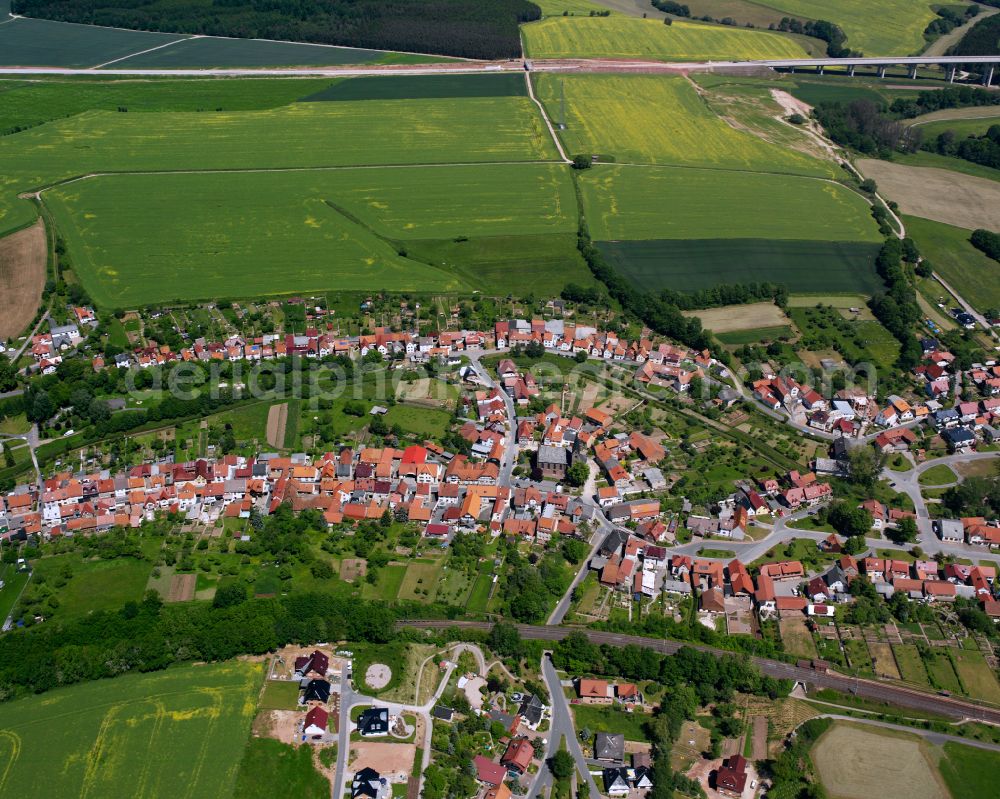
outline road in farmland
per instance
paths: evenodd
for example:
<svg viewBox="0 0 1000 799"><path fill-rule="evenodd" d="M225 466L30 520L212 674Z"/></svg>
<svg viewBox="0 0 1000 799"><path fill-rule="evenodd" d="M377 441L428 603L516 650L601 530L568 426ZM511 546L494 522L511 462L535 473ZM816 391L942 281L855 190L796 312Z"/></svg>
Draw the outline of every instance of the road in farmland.
<svg viewBox="0 0 1000 799"><path fill-rule="evenodd" d="M828 688L865 698L958 719L971 719L1000 725L1000 709L982 706L970 701L926 693L900 686L805 668L779 661L752 656L751 660L765 675L811 684L820 688ZM721 657L732 656L738 653L701 645L671 640L582 629L591 642L619 647L633 645L654 650L663 654L674 654L681 648L686 646ZM447 629L452 628L488 631L493 625L486 622L435 620L402 621L399 625L425 629ZM523 625L518 623L517 628L522 638L555 642L564 638L575 629L564 627Z"/></svg>

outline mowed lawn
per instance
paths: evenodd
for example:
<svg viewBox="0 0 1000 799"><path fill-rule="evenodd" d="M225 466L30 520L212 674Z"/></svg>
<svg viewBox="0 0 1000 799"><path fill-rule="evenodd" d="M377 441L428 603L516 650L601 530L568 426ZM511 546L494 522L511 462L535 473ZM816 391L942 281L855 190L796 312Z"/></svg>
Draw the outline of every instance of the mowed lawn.
<svg viewBox="0 0 1000 799"><path fill-rule="evenodd" d="M107 560L97 559L83 560L80 555L73 553L42 558L34 562L35 579L42 577L49 583L64 573L71 574L65 585L58 589L59 607L58 616L84 615L94 611L118 609L127 602L141 600L153 565L151 561L128 557Z"/></svg>
<svg viewBox="0 0 1000 799"><path fill-rule="evenodd" d="M209 297L236 297L329 289L466 291L484 287L473 270L463 269L461 245L453 244L455 270L450 259L419 260L401 255L396 240L444 240L498 236L556 234L572 237L578 215L571 182L566 168L542 164L230 173L110 175L73 182L44 193L68 246L79 274L97 303L107 307ZM565 257L572 258L574 250L567 240Z"/></svg>
<svg viewBox="0 0 1000 799"><path fill-rule="evenodd" d="M881 241L867 203L861 196L842 186L825 181L785 175L770 175L718 170L659 167L598 166L584 172L579 179L591 237L595 240L761 238L790 240L872 242Z"/></svg>
<svg viewBox="0 0 1000 799"><path fill-rule="evenodd" d="M554 160L557 152L535 106L526 98L513 96L448 99L424 99L338 103L299 103L261 111L141 114L92 111L0 139L0 206L0 233L13 227L5 215L31 219L30 203L16 199L16 194L78 176L104 172L267 169L362 165L463 163Z"/></svg>
<svg viewBox="0 0 1000 799"><path fill-rule="evenodd" d="M806 57L805 50L793 39L774 33L675 21L670 27L659 20L635 18L615 15L610 17L552 17L522 26L522 32L527 55L534 58L602 58L651 59L664 61L790 58Z"/></svg>
<svg viewBox="0 0 1000 799"><path fill-rule="evenodd" d="M812 757L821 780L831 796L837 799L866 799L876 794L883 799L940 799L948 794L934 764L933 751L916 735L838 721L821 736L812 751Z"/></svg>
<svg viewBox="0 0 1000 799"><path fill-rule="evenodd" d="M837 0L836 4L825 0L763 0L762 4L800 19L829 20L838 25L847 34L847 44L851 49L860 51L867 56L892 55L916 55L925 45L922 32L935 15L928 0L880 0L877 4L865 0Z"/></svg>
<svg viewBox="0 0 1000 799"><path fill-rule="evenodd" d="M737 130L714 113L686 78L636 75L577 75L564 77L552 74L537 74L532 78L551 119L567 126L559 132L568 153L598 154L621 163L674 164L789 173L833 177L832 163L810 157L791 148L778 146L747 132ZM565 97L565 120L561 117Z"/></svg>
<svg viewBox="0 0 1000 799"><path fill-rule="evenodd" d="M922 255L930 261L935 271L966 299L980 310L1000 306L1000 263L988 257L969 242L970 232L965 229L913 216L904 216L903 221L908 234L917 243Z"/></svg>
<svg viewBox="0 0 1000 799"><path fill-rule="evenodd" d="M37 796L41 783L50 797L103 797L107 799L181 795L195 799L213 799L233 796L234 779L249 733L262 676L261 665L231 661L223 664L185 667L143 675L130 675L84 684L0 705L0 754L6 766L0 773L0 794L7 796Z"/></svg>

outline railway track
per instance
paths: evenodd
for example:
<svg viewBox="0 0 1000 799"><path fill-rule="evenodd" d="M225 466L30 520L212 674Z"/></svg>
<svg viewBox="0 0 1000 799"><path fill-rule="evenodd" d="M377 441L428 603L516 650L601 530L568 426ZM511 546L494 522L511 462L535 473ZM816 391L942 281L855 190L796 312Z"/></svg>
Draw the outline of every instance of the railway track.
<svg viewBox="0 0 1000 799"><path fill-rule="evenodd" d="M811 684L820 688L830 688L852 695L957 719L969 719L1000 725L1000 710L957 698L931 694L908 688L800 666L765 658L751 657L751 661L766 675ZM665 654L674 654L682 647L691 647L720 657L733 655L737 653L697 644L672 640L578 628L515 624L522 638L557 642L576 630L584 632L592 643L616 646L635 645ZM434 620L399 621L399 626L423 629L447 629L452 628L488 631L493 625L487 622Z"/></svg>

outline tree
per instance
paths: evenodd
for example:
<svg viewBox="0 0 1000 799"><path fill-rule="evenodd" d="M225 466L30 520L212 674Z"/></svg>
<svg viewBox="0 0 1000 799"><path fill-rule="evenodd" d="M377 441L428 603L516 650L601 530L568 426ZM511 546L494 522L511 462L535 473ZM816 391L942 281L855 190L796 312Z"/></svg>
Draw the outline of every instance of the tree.
<svg viewBox="0 0 1000 799"><path fill-rule="evenodd" d="M884 456L872 447L859 446L850 450L848 454L850 480L855 484L869 490L874 487L879 477L884 464Z"/></svg>
<svg viewBox="0 0 1000 799"><path fill-rule="evenodd" d="M582 154L576 154L572 160L572 168L578 170L583 170L591 168L592 164L592 158L590 155Z"/></svg>
<svg viewBox="0 0 1000 799"><path fill-rule="evenodd" d="M847 536L862 536L872 528L873 520L871 512L859 506L854 506L844 501L837 501L829 507L827 517L829 523L841 534Z"/></svg>
<svg viewBox="0 0 1000 799"><path fill-rule="evenodd" d="M589 469L587 465L584 461L574 461L567 470L566 475L566 482L575 487L583 486L586 482L589 476Z"/></svg>
<svg viewBox="0 0 1000 799"><path fill-rule="evenodd" d="M520 655L522 648L522 642L520 634L515 626L507 622L499 622L491 628L487 641L489 647L499 654L506 657L514 657Z"/></svg>
<svg viewBox="0 0 1000 799"><path fill-rule="evenodd" d="M247 600L247 592L245 586L238 582L230 582L222 585L218 588L213 599L213 607L218 608L226 608L235 606L241 604Z"/></svg>
<svg viewBox="0 0 1000 799"><path fill-rule="evenodd" d="M907 516L899 520L894 528L888 528L887 533L888 537L894 542L900 544L913 542L917 540L918 530L915 518Z"/></svg>
<svg viewBox="0 0 1000 799"><path fill-rule="evenodd" d="M0 393L15 390L18 384L18 376L16 367L6 356L0 356Z"/></svg>
<svg viewBox="0 0 1000 799"><path fill-rule="evenodd" d="M567 750L559 749L552 758L550 758L548 764L553 777L557 780L563 781L568 780L572 777L575 770L575 763L572 757Z"/></svg>

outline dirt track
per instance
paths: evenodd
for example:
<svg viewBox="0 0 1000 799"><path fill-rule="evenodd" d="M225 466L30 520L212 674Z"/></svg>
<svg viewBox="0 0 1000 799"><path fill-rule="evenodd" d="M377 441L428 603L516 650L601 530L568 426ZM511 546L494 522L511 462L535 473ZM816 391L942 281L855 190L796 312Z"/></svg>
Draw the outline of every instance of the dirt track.
<svg viewBox="0 0 1000 799"><path fill-rule="evenodd" d="M30 227L0 239L0 339L6 340L22 333L32 321L39 306L46 278L47 258L47 245L44 223L40 220Z"/></svg>

